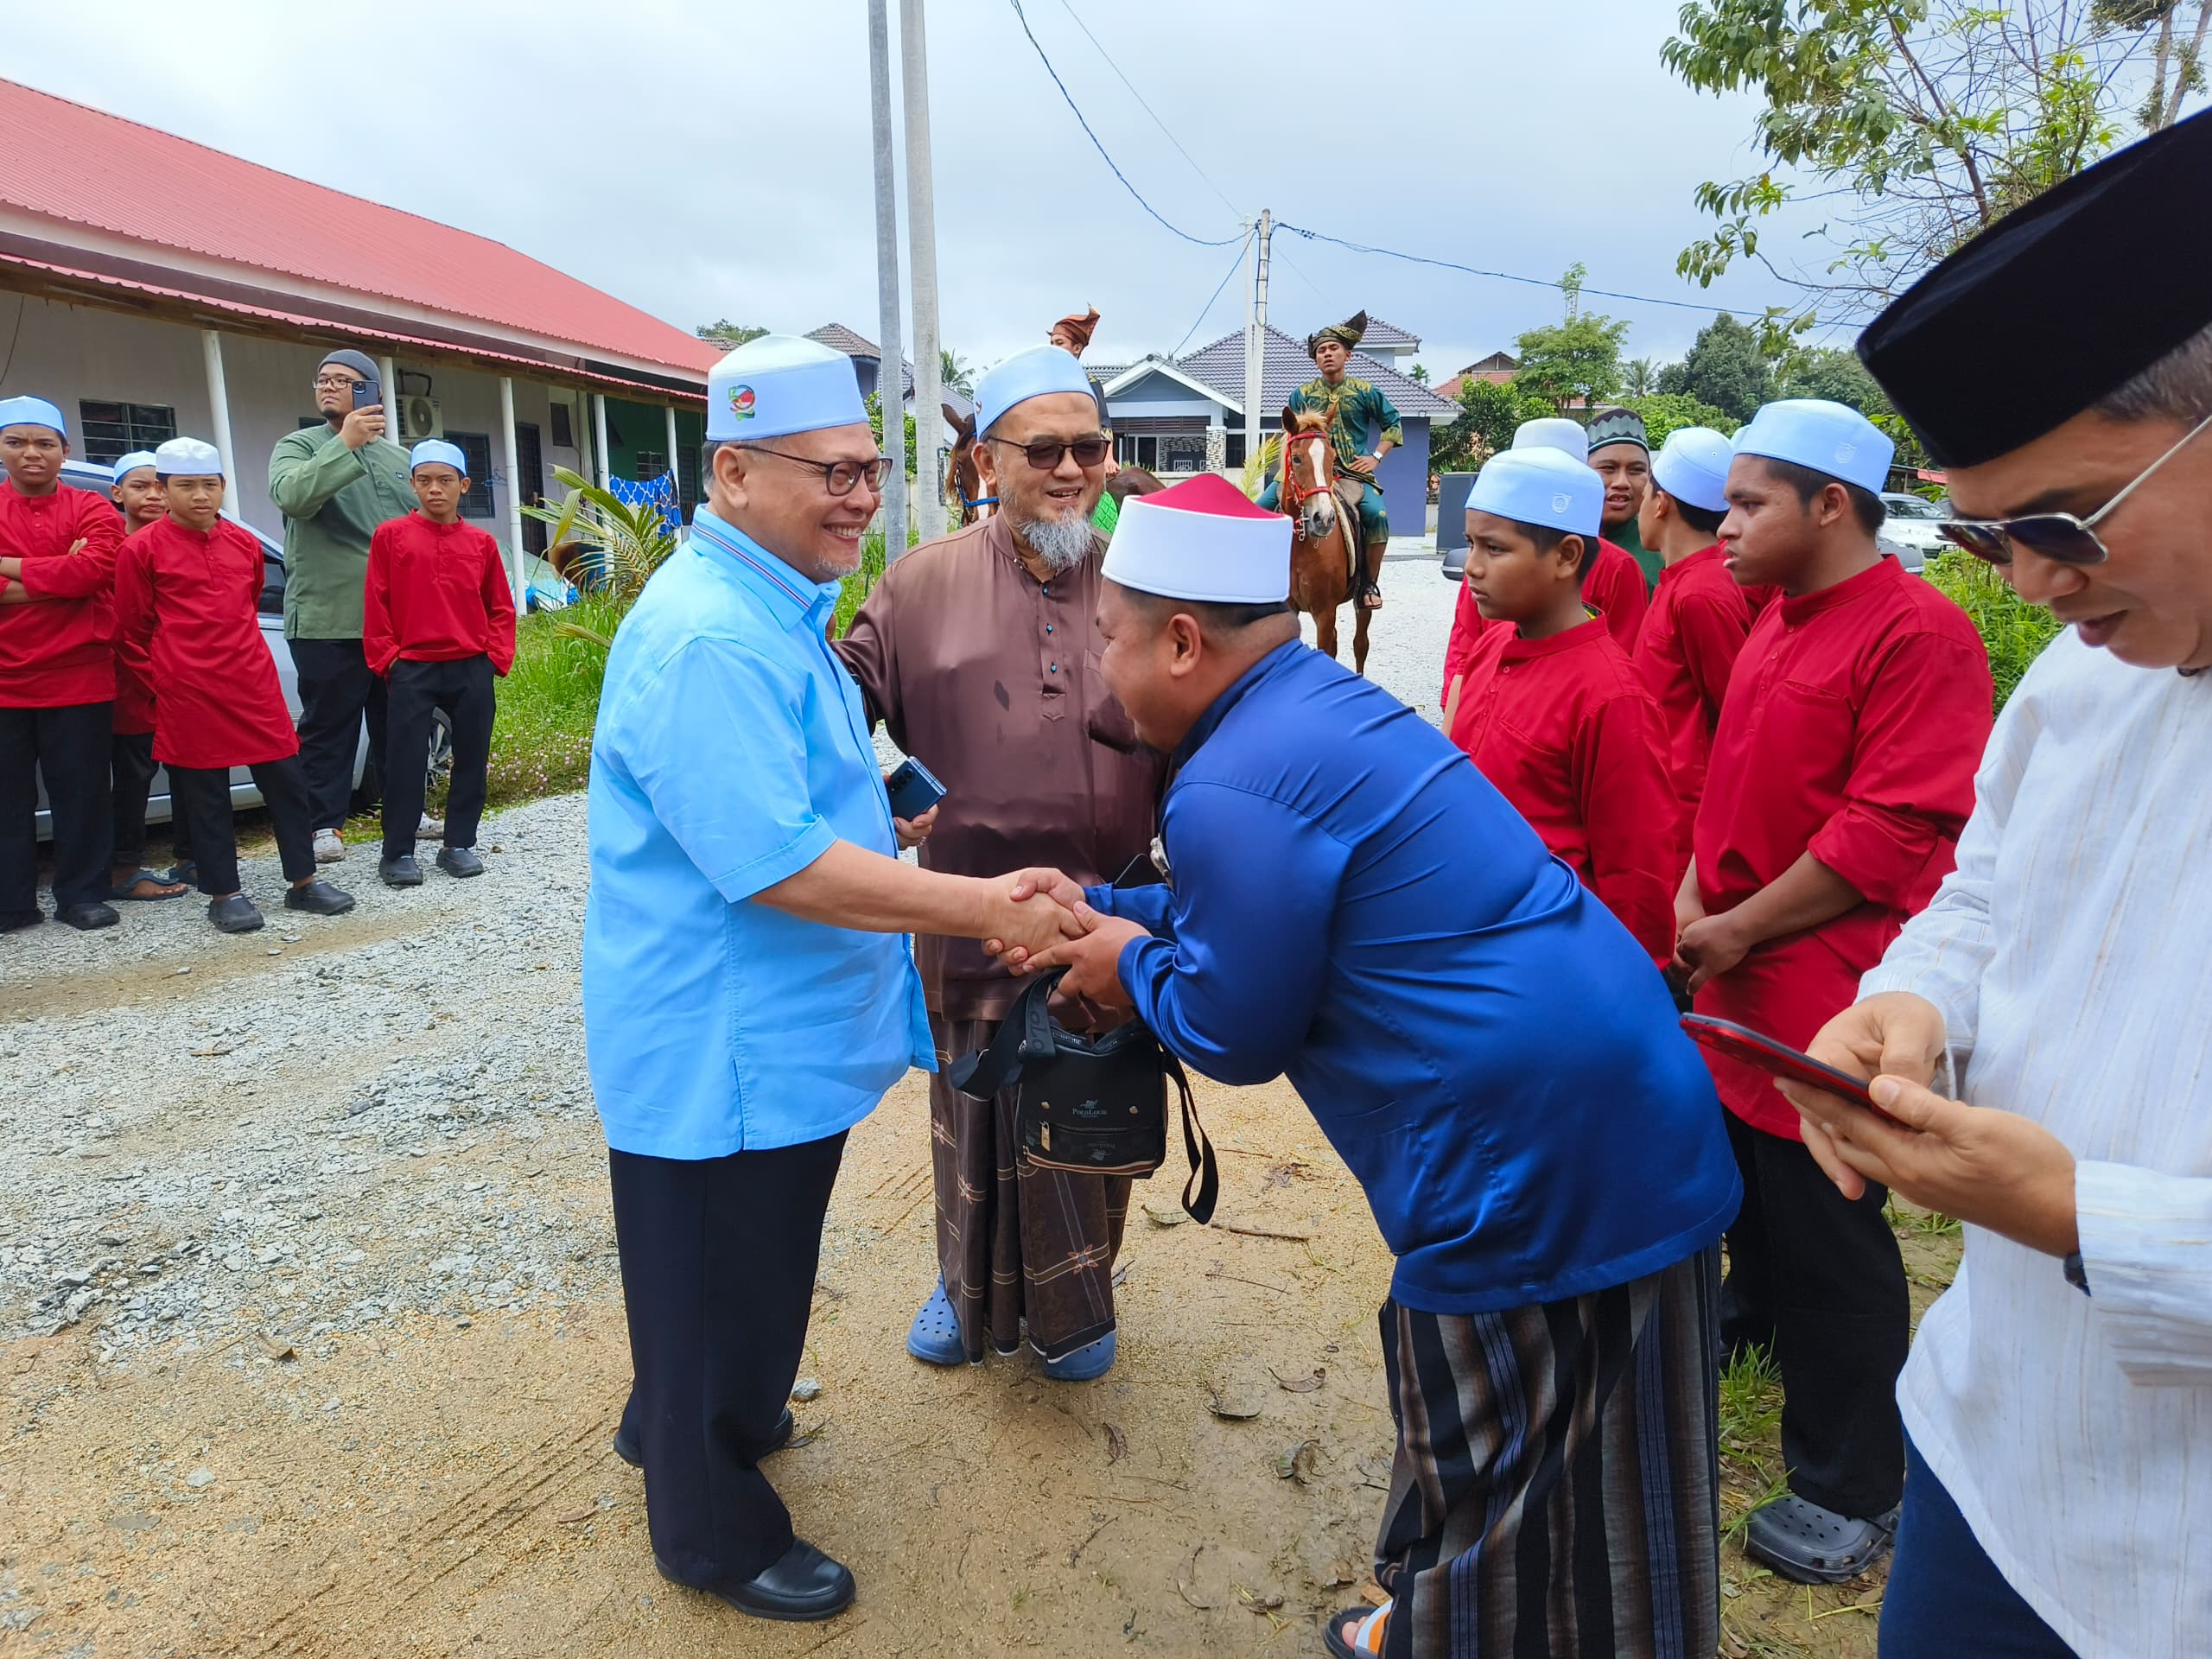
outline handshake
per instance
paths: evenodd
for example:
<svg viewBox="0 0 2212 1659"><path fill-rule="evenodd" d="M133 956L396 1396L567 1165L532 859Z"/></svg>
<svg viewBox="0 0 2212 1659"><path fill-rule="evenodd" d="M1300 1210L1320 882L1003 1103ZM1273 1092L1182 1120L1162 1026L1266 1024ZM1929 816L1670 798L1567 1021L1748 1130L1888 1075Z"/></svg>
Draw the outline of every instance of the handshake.
<svg viewBox="0 0 2212 1659"><path fill-rule="evenodd" d="M988 891L980 936L986 950L1018 976L1061 967L1068 970L1057 989L1058 998L1086 1003L1099 1010L1128 1010L1132 1005L1120 982L1117 961L1128 941L1149 936L1136 922L1099 914L1084 899L1083 888L1057 868L1027 868L980 883Z"/></svg>

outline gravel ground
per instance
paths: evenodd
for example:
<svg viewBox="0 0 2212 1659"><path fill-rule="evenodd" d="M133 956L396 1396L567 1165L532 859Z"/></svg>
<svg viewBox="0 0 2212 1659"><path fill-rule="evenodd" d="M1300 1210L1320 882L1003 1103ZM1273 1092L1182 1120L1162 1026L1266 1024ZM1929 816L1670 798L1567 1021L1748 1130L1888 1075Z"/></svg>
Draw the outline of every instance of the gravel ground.
<svg viewBox="0 0 2212 1659"><path fill-rule="evenodd" d="M35 1338L86 1325L108 1365L172 1342L184 1357L251 1331L273 1351L417 1315L455 1321L606 1294L614 1262L605 1211L531 1186L549 1165L603 1157L583 1063L577 971L586 866L582 797L544 800L501 815L485 831L487 876L393 893L376 882L372 846L326 872L359 900L353 913L330 921L285 913L273 856L245 861L245 886L270 918L264 931L236 938L213 931L196 898L127 906L118 928L81 935L52 924L0 940L0 1134L19 1173L0 1197L0 1332ZM1435 686L1456 589L1435 575L1431 556L1392 558L1370 663L1371 676L1435 721Z"/></svg>

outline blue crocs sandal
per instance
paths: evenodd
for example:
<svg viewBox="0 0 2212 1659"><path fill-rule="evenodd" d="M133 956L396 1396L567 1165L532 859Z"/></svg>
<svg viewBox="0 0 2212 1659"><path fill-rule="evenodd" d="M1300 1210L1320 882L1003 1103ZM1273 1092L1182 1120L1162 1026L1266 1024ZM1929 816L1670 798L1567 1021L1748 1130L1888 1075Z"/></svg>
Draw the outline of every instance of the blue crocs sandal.
<svg viewBox="0 0 2212 1659"><path fill-rule="evenodd" d="M919 1361L935 1365L949 1367L967 1363L969 1357L960 1334L957 1316L941 1278L914 1318L906 1341L906 1351Z"/></svg>
<svg viewBox="0 0 2212 1659"><path fill-rule="evenodd" d="M1104 1337L1054 1360L1045 1361L1042 1365L1043 1374L1051 1380L1067 1382L1091 1381L1104 1375L1115 1364L1116 1355L1116 1332L1109 1330Z"/></svg>

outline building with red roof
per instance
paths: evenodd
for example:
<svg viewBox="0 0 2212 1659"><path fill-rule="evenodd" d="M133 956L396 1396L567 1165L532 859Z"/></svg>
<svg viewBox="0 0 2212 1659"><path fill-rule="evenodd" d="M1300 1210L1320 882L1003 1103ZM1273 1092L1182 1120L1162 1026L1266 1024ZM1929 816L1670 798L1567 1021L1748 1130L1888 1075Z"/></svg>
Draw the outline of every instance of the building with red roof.
<svg viewBox="0 0 2212 1659"><path fill-rule="evenodd" d="M652 478L674 467L686 506L696 499L707 372L722 349L496 241L274 170L86 105L0 79L0 151L16 159L0 175L0 395L36 393L62 407L76 455L101 462L181 434L211 438L226 454L232 512L275 534L282 525L267 491L266 463L278 438L315 420L309 381L324 352L350 345L382 363L395 440L443 435L470 453L475 489L464 510L512 550L541 551L543 526L521 518L519 505L543 495L556 464L596 477Z"/></svg>

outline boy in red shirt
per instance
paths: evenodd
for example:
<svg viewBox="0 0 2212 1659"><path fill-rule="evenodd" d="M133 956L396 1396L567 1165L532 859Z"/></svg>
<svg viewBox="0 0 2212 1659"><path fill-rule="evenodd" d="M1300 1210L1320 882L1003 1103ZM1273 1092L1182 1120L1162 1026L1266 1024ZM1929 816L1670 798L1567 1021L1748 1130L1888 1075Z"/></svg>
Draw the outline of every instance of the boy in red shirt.
<svg viewBox="0 0 2212 1659"><path fill-rule="evenodd" d="M379 524L372 539L365 588L363 646L369 668L387 678L387 753L395 759L384 793L384 847L378 874L389 887L418 887L423 879L414 855L425 782L423 766L436 709L446 710L452 733L452 775L438 867L456 878L479 875L485 867L474 849L486 792L488 758L495 711L494 678L509 671L516 647L516 613L500 550L490 534L460 521L460 505L469 486L465 454L451 442L433 439L414 446L410 476L420 506L415 513Z"/></svg>
<svg viewBox="0 0 2212 1659"><path fill-rule="evenodd" d="M1584 600L1605 620L1607 630L1625 652L1633 650L1648 603L1648 589L1641 569L1629 552L1599 536L1581 589ZM1442 701L1448 706L1453 683L1465 673L1483 633L1491 626L1464 580L1446 655ZM1587 435L1577 422L1562 416L1524 422L1516 430L1511 453L1548 448L1587 466Z"/></svg>
<svg viewBox="0 0 2212 1659"><path fill-rule="evenodd" d="M69 446L60 410L41 397L19 397L0 401L0 932L31 925L43 919L36 901L36 789L42 773L53 815L55 914L79 931L114 925L119 916L108 903L111 819L109 761L115 683L109 598L121 529L114 512L96 494L59 483Z"/></svg>
<svg viewBox="0 0 2212 1659"><path fill-rule="evenodd" d="M1681 808L1679 854L1669 888L1677 887L1691 857L1691 836L1722 701L1755 613L1771 596L1771 589L1744 589L1726 569L1716 535L1728 509L1725 489L1734 452L1730 439L1708 428L1684 428L1671 435L1651 463L1652 485L1639 511L1639 538L1663 563L1632 655L1659 707L1666 735L1668 767Z"/></svg>
<svg viewBox="0 0 2212 1659"><path fill-rule="evenodd" d="M1488 626L1465 672L1446 725L1452 740L1648 951L1656 968L1669 963L1675 945L1672 896L1675 803L1662 760L1658 711L1628 656L1583 599L1582 578L1595 553L1605 485L1592 469L1550 448L1510 451L1486 463L1469 495L1467 584Z"/></svg>
<svg viewBox="0 0 2212 1659"><path fill-rule="evenodd" d="M160 900L181 896L188 889L189 849L181 802L172 791L171 822L175 863L168 878L143 867L147 805L151 783L158 766L153 757L154 691L131 668L118 645L115 654L116 696L113 707L111 759L112 810L111 900ZM123 454L113 465L111 498L121 512L125 538L165 516L165 498L151 451Z"/></svg>
<svg viewBox="0 0 2212 1659"><path fill-rule="evenodd" d="M247 766L268 810L288 885L286 909L329 917L353 908L352 896L315 878L311 802L298 758L299 744L257 618L264 575L261 543L248 531L219 515L226 487L220 457L212 444L178 437L154 452L166 504L163 518L130 536L116 566L115 603L118 647L130 670L156 687L153 757L168 770L172 792L187 802L209 919L226 934L257 931L264 919L240 887L230 792L232 767Z"/></svg>
<svg viewBox="0 0 2212 1659"><path fill-rule="evenodd" d="M1892 443L1859 414L1832 402L1791 400L1767 405L1735 439L1720 543L1734 580L1781 590L1752 624L1723 703L1694 835L1694 859L1678 899L1678 958L1700 1013L1727 1018L1802 1049L1828 1019L1857 1000L1858 982L1951 868L1992 719L1992 684L1983 642L1960 608L1876 548ZM1730 1271L1720 1303L1724 1340L1770 1347L1783 1379L1782 1444L1791 1492L1751 1517L1745 1547L1786 1577L1809 1583L1853 1578L1888 1548L1903 1484L1904 1445L1893 1392L1910 1335L1907 1284L1878 1185L1846 1201L1802 1145L1797 1114L1756 1067L1709 1054L1746 1193L1728 1236Z"/></svg>

